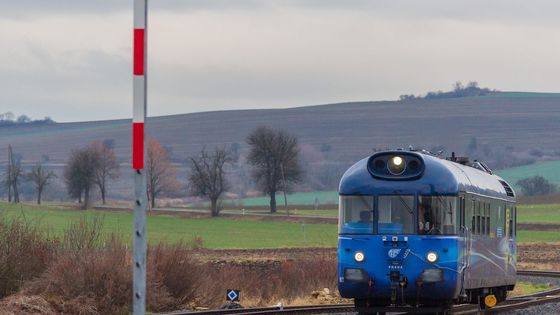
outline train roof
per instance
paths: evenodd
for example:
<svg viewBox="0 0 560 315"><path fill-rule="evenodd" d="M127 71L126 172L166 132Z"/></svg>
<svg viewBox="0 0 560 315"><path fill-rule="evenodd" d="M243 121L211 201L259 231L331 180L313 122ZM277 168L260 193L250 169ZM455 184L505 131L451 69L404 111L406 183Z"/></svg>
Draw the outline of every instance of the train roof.
<svg viewBox="0 0 560 315"><path fill-rule="evenodd" d="M479 169L459 163L437 157L430 154L414 151L397 150L380 152L357 162L346 171L340 182L339 191L340 195L378 195L401 194L442 195L455 195L461 192L465 192L512 201L515 201L515 194L511 188L501 177ZM392 178L382 178L373 175L368 168L368 164L372 157L383 155L412 155L418 157L423 163L422 173L416 177L408 179Z"/></svg>

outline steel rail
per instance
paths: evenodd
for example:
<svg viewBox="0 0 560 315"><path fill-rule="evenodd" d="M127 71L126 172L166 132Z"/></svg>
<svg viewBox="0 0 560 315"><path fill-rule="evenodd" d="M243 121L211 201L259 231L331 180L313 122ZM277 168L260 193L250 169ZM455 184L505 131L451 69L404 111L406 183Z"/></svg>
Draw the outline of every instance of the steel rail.
<svg viewBox="0 0 560 315"><path fill-rule="evenodd" d="M268 307L229 309L194 311L180 311L165 313L159 313L159 315L220 315L233 314L242 315L265 314L319 314L349 312L354 312L354 304L324 304L322 305L294 306L278 307L280 306ZM548 290L521 296L512 297L496 306L490 309L484 310L484 313L491 314L501 313L514 310L550 303L560 302L560 287ZM462 315L473 314L481 314L478 305L470 304L454 305L449 311L450 314ZM560 271L518 270L516 274L526 276L537 277L560 278ZM387 312L395 311L407 313L404 309L392 308L387 308Z"/></svg>

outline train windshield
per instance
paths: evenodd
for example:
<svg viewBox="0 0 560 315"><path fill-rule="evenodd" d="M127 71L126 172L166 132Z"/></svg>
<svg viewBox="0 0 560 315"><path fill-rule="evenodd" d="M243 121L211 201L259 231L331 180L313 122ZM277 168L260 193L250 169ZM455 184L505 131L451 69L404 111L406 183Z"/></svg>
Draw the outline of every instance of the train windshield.
<svg viewBox="0 0 560 315"><path fill-rule="evenodd" d="M410 234L414 233L414 213L413 209L414 203L414 197L409 195L393 195L391 196L379 196L378 201L378 215L377 230L378 234Z"/></svg>
<svg viewBox="0 0 560 315"><path fill-rule="evenodd" d="M433 196L420 196L418 206L418 234L439 235L448 235L457 233L457 197Z"/></svg>
<svg viewBox="0 0 560 315"><path fill-rule="evenodd" d="M339 233L344 234L371 234L373 231L373 196L340 196L340 201L339 205L340 209L339 214L340 215L339 222Z"/></svg>

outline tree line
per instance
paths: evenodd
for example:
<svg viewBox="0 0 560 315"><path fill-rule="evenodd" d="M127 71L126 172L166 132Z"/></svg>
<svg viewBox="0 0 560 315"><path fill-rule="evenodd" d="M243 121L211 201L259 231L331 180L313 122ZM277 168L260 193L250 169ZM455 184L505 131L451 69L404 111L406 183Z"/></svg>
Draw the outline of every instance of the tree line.
<svg viewBox="0 0 560 315"><path fill-rule="evenodd" d="M473 81L469 82L465 87L462 82L458 81L453 86L453 90L444 92L440 90L436 91L431 91L424 95L404 94L399 96L400 100L430 99L437 99L456 98L465 97L482 96L487 95L493 93L498 93L499 91L486 88L480 88L477 81Z"/></svg>
<svg viewBox="0 0 560 315"><path fill-rule="evenodd" d="M6 112L4 113L0 113L0 126L8 126L20 124L43 124L56 123L49 117L45 117L44 119L34 120L28 116L24 114L17 116L11 112Z"/></svg>
<svg viewBox="0 0 560 315"><path fill-rule="evenodd" d="M287 191L294 184L302 179L303 172L300 161L300 149L297 137L285 131L262 126L256 128L247 136L246 141L250 148L246 161L252 171L251 175L256 185L262 192L270 197L270 211L273 213L277 211L276 195L278 191ZM63 170L63 180L67 194L72 199L78 201L84 210L90 206L93 190L98 191L103 204L105 205L109 182L117 179L121 174L119 162L115 153L113 141L95 141L82 148L72 150ZM218 216L221 209L220 201L223 193L231 187L225 171L233 162L238 152L224 146L219 146L212 149L202 148L198 154L187 158L189 167L185 192L193 196L199 196L209 200L209 209L212 216ZM156 200L164 195L180 194L182 186L177 178L177 171L170 159L169 153L155 138L149 138L147 142L145 167L147 178L147 196L153 209L156 205ZM8 148L8 163L3 178L3 184L8 193L8 201L20 202L19 188L23 180L31 181L37 196L37 203L40 205L43 191L57 177L53 171L46 168L42 163L38 163L27 172L23 170L21 156L12 152L12 146Z"/></svg>

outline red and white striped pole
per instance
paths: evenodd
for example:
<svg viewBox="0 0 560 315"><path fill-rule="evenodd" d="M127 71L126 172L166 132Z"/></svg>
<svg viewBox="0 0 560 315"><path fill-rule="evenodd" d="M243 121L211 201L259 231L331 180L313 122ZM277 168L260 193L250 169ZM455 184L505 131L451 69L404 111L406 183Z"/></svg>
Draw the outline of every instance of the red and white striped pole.
<svg viewBox="0 0 560 315"><path fill-rule="evenodd" d="M133 112L132 135L132 168L134 169L135 187L134 221L133 244L133 315L144 315L146 308L146 262L147 246L146 223L147 195L146 174L144 168L145 145L144 126L146 117L147 99L146 84L147 56L147 0L134 0L133 67Z"/></svg>
<svg viewBox="0 0 560 315"><path fill-rule="evenodd" d="M133 134L132 160L133 169L141 171L144 167L144 125L146 114L146 54L147 50L146 45L146 40L147 34L146 30L147 0L134 0L134 36L133 59Z"/></svg>

